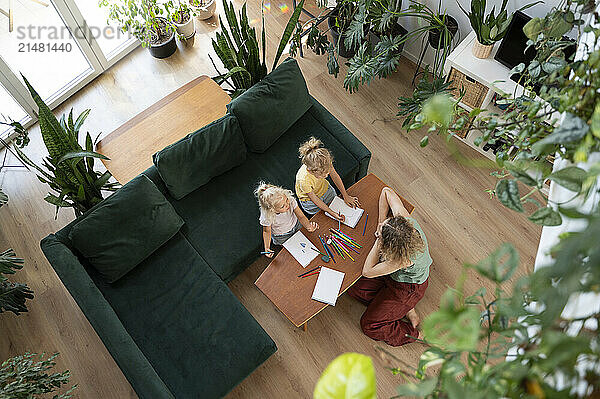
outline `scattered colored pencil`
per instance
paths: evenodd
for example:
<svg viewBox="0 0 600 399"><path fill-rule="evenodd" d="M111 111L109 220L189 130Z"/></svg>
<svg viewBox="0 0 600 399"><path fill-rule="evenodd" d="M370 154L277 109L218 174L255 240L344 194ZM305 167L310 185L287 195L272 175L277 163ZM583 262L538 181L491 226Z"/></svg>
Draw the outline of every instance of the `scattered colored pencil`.
<svg viewBox="0 0 600 399"><path fill-rule="evenodd" d="M315 248L311 247L309 248L324 256L328 256L322 253L322 252Z"/></svg>
<svg viewBox="0 0 600 399"><path fill-rule="evenodd" d="M338 232L335 230L331 229L331 232L337 237L347 242L353 246L357 248L360 248L360 245L354 241L355 240L349 238L346 236L342 235Z"/></svg>
<svg viewBox="0 0 600 399"><path fill-rule="evenodd" d="M352 251L358 254L359 254L358 250L354 247L348 244L348 243L341 240L339 240L339 243L342 244L343 247L349 251Z"/></svg>
<svg viewBox="0 0 600 399"><path fill-rule="evenodd" d="M321 268L321 266L318 266L314 268L299 275L297 276L300 277L301 277L305 275L315 271L316 270Z"/></svg>
<svg viewBox="0 0 600 399"><path fill-rule="evenodd" d="M341 230L341 222L338 218L338 230Z"/></svg>
<svg viewBox="0 0 600 399"><path fill-rule="evenodd" d="M350 255L350 251L346 248L341 240L337 239L334 238L335 241L346 256L348 256L353 262L354 260L354 258Z"/></svg>
<svg viewBox="0 0 600 399"><path fill-rule="evenodd" d="M270 254L268 253L273 253L275 252L271 250L269 251L265 251L261 252L261 255Z"/></svg>
<svg viewBox="0 0 600 399"><path fill-rule="evenodd" d="M362 235L364 236L365 234L367 225L368 217L369 216L367 212L366 216L365 223Z"/></svg>
<svg viewBox="0 0 600 399"><path fill-rule="evenodd" d="M318 236L325 250L329 256L333 261L335 264L336 262L332 253L328 247L325 242L321 237L320 235Z"/></svg>
<svg viewBox="0 0 600 399"><path fill-rule="evenodd" d="M344 259L345 259L345 256L341 249L338 245L335 240L331 239L331 235L330 237L332 244L339 255Z"/></svg>
<svg viewBox="0 0 600 399"><path fill-rule="evenodd" d="M344 238L351 243L354 244L359 247L362 248L362 246L356 242L356 240L342 232L338 230L330 229L330 231L331 231L342 238Z"/></svg>
<svg viewBox="0 0 600 399"><path fill-rule="evenodd" d="M309 274L302 276L302 278L305 278L312 275L319 274L319 271L314 271L316 272L313 272Z"/></svg>

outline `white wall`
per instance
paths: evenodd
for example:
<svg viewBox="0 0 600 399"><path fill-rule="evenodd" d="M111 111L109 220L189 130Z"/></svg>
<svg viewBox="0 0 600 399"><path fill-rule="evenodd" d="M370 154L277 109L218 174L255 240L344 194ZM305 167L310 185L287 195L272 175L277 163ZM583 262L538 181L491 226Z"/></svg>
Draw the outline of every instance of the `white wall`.
<svg viewBox="0 0 600 399"><path fill-rule="evenodd" d="M427 4L433 10L438 10L438 4L441 4L440 10L447 10L447 13L456 19L459 25L459 32L457 35L462 41L472 30L470 23L467 17L460 9L457 4L457 0L446 0L441 2L434 0L421 0L418 2ZM549 10L559 4L561 0L546 0L545 3L538 4L526 10L525 13L532 17L541 17L547 14ZM404 50L405 55L413 61L417 62L421 49L421 40L406 43ZM511 12L533 1L524 0L508 0L507 10ZM419 21L415 18L405 18L400 19L400 24L410 31L418 26ZM502 5L502 0L488 0L487 8L488 12L494 6L496 6L496 15L498 12L498 8ZM424 64L432 62L433 58L433 50L430 46L427 51ZM459 0L465 10L470 10L470 0ZM405 8L410 4L408 0L403 0L403 8ZM455 40L455 44L458 44L458 40Z"/></svg>

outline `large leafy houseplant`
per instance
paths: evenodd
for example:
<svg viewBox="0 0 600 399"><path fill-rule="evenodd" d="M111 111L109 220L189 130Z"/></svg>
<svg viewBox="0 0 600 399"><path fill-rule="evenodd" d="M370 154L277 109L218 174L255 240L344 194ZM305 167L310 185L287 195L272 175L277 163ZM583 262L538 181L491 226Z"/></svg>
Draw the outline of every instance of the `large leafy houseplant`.
<svg viewBox="0 0 600 399"><path fill-rule="evenodd" d="M16 316L23 312L27 312L27 308L25 304L26 300L33 298L33 291L25 284L17 283L9 281L5 276L14 274L23 267L23 259L17 258L15 253L12 248L0 253L0 313L7 311L13 312Z"/></svg>
<svg viewBox="0 0 600 399"><path fill-rule="evenodd" d="M55 372L51 373L51 369L57 364L53 361L58 355L58 353L45 358L45 354L39 355L32 353L26 353L25 355L17 356L4 361L0 367L0 399L21 399L48 398L47 394L54 393L52 399L67 399L72 397L72 393L76 388L76 384L62 393L56 393L69 383L70 373L68 370L61 372Z"/></svg>
<svg viewBox="0 0 600 399"><path fill-rule="evenodd" d="M109 19L117 23L123 33L129 32L139 40L145 48L160 42L171 35L175 31L175 27L169 17L172 13L173 4L171 1L167 2L159 2L156 0L99 0L99 6L109 8Z"/></svg>
<svg viewBox="0 0 600 399"><path fill-rule="evenodd" d="M239 21L235 11L233 4L223 0L224 12L229 28L223 23L219 15L219 21L222 31L216 33L216 37L212 41L213 49L226 69L226 72L220 72L211 57L214 66L217 71L218 75L213 78L218 84L227 83L230 87L228 91L232 97L236 97L264 78L268 72L266 62L266 33L264 25L264 15L261 15L262 21L261 43L260 48L255 28L250 26L245 3L239 13ZM305 0L301 0L289 19L279 44L271 70L276 67L298 21Z"/></svg>
<svg viewBox="0 0 600 399"><path fill-rule="evenodd" d="M41 182L47 184L56 193L49 193L44 199L51 204L56 206L56 215L60 208L70 207L74 209L76 215L80 215L98 203L103 200L103 191L114 191L120 185L116 182L109 182L112 173L96 171L94 165L96 158L109 159L95 151L95 142L88 131L85 137L85 148L79 144L79 131L90 111L86 110L74 119L72 109L67 118L63 116L58 120L27 80L23 78L33 99L38 107L38 117L41 134L48 153L47 157L42 161L42 165L38 165L27 156L18 146L14 146L15 153L23 164L35 170L38 178ZM15 129L21 133L26 130L17 122L13 122Z"/></svg>

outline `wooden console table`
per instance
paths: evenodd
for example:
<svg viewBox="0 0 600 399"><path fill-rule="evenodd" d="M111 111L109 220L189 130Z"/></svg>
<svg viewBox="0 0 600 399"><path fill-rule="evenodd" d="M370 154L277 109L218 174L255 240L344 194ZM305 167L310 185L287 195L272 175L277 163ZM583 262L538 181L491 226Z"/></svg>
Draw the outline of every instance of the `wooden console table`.
<svg viewBox="0 0 600 399"><path fill-rule="evenodd" d="M226 105L231 99L223 89L207 76L200 76L170 94L137 115L101 140L97 146L97 151L111 159L103 162L107 168L119 183L125 184L152 165L152 155L166 146L175 142L192 132L225 115L226 111Z"/></svg>

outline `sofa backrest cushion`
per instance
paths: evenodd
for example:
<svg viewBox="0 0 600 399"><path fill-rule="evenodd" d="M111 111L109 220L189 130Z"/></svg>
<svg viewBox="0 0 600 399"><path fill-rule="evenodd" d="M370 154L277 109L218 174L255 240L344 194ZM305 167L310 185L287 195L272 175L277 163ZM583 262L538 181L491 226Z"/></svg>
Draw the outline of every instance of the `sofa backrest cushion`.
<svg viewBox="0 0 600 399"><path fill-rule="evenodd" d="M310 108L312 104L308 93L307 85L295 59L288 58L262 80L247 90L228 105L228 110L238 118L246 144L251 152L261 153L265 151L293 124Z"/></svg>
<svg viewBox="0 0 600 399"><path fill-rule="evenodd" d="M107 281L113 283L134 268L179 231L184 222L171 205L150 180L144 175L139 175L106 199L83 219L74 225L69 234L69 238L74 246Z"/></svg>
<svg viewBox="0 0 600 399"><path fill-rule="evenodd" d="M178 200L210 181L214 177L220 175L244 162L246 158L246 148L237 118L233 115L229 114L188 135L175 143L170 145L153 155L154 163L171 196Z"/></svg>

